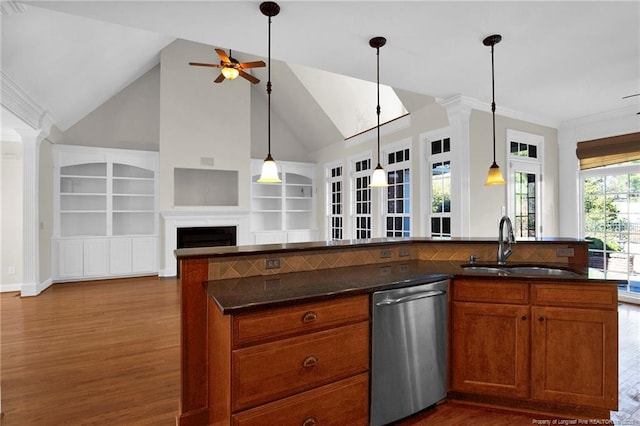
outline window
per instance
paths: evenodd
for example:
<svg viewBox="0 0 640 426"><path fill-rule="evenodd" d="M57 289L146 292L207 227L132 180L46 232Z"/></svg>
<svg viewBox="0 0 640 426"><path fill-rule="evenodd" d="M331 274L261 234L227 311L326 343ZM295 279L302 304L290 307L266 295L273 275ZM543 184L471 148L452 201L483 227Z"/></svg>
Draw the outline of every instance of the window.
<svg viewBox="0 0 640 426"><path fill-rule="evenodd" d="M430 218L430 231L431 237L440 238L444 238L451 237L451 162L450 157L451 155L450 138L443 138L430 142L430 155L429 160L430 168L430 185L431 189L430 194L431 203Z"/></svg>
<svg viewBox="0 0 640 426"><path fill-rule="evenodd" d="M328 216L328 221L329 239L336 240L343 239L344 230L343 225L343 190L344 186L343 179L343 169L341 165L340 166L330 167L327 170L327 193L330 199L328 205L329 209Z"/></svg>
<svg viewBox="0 0 640 426"><path fill-rule="evenodd" d="M582 206L581 213L583 237L591 241L589 248L589 264L591 274L607 278L628 280L626 284L619 287L622 292L640 293L640 161L633 164L612 166L588 170L581 173Z"/></svg>
<svg viewBox="0 0 640 426"><path fill-rule="evenodd" d="M354 161L353 166L353 174L352 183L353 181L354 219L354 233L356 239L362 239L371 238L372 221L371 218L371 190L369 186L371 175L371 158Z"/></svg>
<svg viewBox="0 0 640 426"><path fill-rule="evenodd" d="M508 214L512 219L516 239L532 239L540 236L542 232L541 216L542 184L542 177L541 173L543 138L542 136L507 129L507 142L509 155L508 164L507 190L508 194Z"/></svg>
<svg viewBox="0 0 640 426"><path fill-rule="evenodd" d="M410 149L406 148L391 152L386 154L387 160L386 170L389 185L387 189L386 234L387 237L410 237L410 218Z"/></svg>

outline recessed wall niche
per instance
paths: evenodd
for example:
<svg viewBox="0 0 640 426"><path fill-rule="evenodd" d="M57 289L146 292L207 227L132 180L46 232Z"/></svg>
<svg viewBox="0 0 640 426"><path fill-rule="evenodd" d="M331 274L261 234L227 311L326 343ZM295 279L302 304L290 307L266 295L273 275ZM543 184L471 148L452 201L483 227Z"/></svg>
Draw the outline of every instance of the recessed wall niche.
<svg viewBox="0 0 640 426"><path fill-rule="evenodd" d="M174 206L238 206L239 194L238 171L180 168L174 168Z"/></svg>

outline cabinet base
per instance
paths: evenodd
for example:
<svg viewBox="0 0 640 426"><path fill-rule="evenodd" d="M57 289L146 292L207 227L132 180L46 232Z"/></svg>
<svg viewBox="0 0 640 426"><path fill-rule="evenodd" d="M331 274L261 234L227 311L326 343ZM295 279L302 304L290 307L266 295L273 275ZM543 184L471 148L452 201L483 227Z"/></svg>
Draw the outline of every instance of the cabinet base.
<svg viewBox="0 0 640 426"><path fill-rule="evenodd" d="M467 404L529 413L568 419L610 419L610 411L605 409L573 405L552 403L543 401L536 401L499 397L470 394L458 392L449 392L447 396L448 400L467 403Z"/></svg>

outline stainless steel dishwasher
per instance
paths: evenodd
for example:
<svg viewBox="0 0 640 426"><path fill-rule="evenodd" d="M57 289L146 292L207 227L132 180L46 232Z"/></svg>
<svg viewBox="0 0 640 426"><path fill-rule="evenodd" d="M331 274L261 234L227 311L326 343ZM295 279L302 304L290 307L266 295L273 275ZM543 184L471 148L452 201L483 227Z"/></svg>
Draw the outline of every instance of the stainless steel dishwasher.
<svg viewBox="0 0 640 426"><path fill-rule="evenodd" d="M372 296L372 335L371 392L370 423L374 426L384 425L408 416L435 404L446 397L447 281L440 280L435 282L423 283L413 286L376 292Z"/></svg>

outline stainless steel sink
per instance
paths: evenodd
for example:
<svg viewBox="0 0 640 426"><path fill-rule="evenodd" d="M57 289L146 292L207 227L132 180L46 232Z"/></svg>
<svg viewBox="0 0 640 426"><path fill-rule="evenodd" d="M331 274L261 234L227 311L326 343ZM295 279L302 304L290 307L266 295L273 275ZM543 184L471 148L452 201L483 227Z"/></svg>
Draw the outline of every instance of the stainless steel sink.
<svg viewBox="0 0 640 426"><path fill-rule="evenodd" d="M576 277L581 275L577 273L569 270L559 268L540 266L516 266L518 265L510 266L507 265L503 266L491 266L470 265L462 267L463 271L470 272L504 275L512 275L561 276Z"/></svg>
<svg viewBox="0 0 640 426"><path fill-rule="evenodd" d="M481 266L464 266L462 269L467 272L489 273L494 274L506 274L509 272L504 268L497 267Z"/></svg>
<svg viewBox="0 0 640 426"><path fill-rule="evenodd" d="M558 268L546 267L529 266L525 267L512 267L508 268L509 274L520 275L538 275L561 276L578 276L580 275L572 271Z"/></svg>

